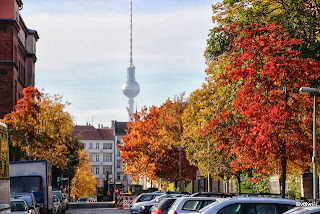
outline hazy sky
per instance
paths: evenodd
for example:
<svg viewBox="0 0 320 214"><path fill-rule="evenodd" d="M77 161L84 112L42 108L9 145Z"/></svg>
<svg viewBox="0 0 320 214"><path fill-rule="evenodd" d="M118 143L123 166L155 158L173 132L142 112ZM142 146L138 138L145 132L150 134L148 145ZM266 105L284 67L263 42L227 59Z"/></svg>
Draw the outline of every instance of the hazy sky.
<svg viewBox="0 0 320 214"><path fill-rule="evenodd" d="M82 125L93 122L96 127L100 124L111 126L111 120L128 121L127 106L128 98L123 95L121 88L126 79L126 71L129 64L130 42L130 0L23 0L24 6L21 12L23 18L28 28L37 30L40 38L37 44L36 87L50 94L61 94L64 100L72 104L65 109L74 117L75 124ZM140 94L134 99L139 111L143 106L161 105L167 99L184 92L188 95L204 83L206 65L203 55L206 46L209 30L213 28L211 6L218 0L133 0L133 63L136 68L136 80L140 86Z"/></svg>

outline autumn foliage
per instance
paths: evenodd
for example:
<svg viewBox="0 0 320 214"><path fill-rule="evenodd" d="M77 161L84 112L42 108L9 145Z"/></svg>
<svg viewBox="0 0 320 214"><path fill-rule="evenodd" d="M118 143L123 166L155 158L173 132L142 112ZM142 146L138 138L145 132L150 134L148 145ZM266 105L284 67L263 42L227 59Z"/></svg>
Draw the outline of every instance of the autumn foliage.
<svg viewBox="0 0 320 214"><path fill-rule="evenodd" d="M204 137L213 136L216 143L216 148L222 150L232 158L230 165L233 171L249 171L262 176L280 173L285 179L287 171L306 170L311 160L312 138L310 133L312 129L312 115L308 110L313 106L312 98L298 93L301 86L310 86L320 73L320 66L318 62L309 58L303 58L298 48L303 44L303 40L290 38L283 28L277 24L268 22L260 26L253 24L247 27L243 27L238 23L218 29L231 35L230 40L230 51L226 54L231 56L229 65L225 67L224 72L217 76L216 81L222 84L237 84L239 88L235 92L234 108L220 113L206 126L202 130Z"/></svg>
<svg viewBox="0 0 320 214"><path fill-rule="evenodd" d="M96 188L98 187L98 182L91 170L92 166L89 163L88 156L87 158L86 149L85 151L84 149L79 151L79 166L77 167L75 175L71 182L71 195L72 197L76 196L77 198L84 197L89 197L94 196L96 192Z"/></svg>
<svg viewBox="0 0 320 214"><path fill-rule="evenodd" d="M123 138L124 144L120 149L122 157L124 161L124 171L136 180L144 176L148 176L149 179L154 179L161 178L173 182L179 181L179 153L176 147L181 145L181 139L183 130L181 118L183 111L188 104L181 98L176 97L174 102L168 99L161 107L152 106L149 110L145 108L135 115L136 121L132 122L128 125L127 135ZM189 162L186 158L184 151L182 154L183 178L188 180L194 178L196 174L196 167L190 166Z"/></svg>
<svg viewBox="0 0 320 214"><path fill-rule="evenodd" d="M46 159L51 161L54 166L61 169L65 169L68 167L68 163L74 159L74 154L71 154L72 151L78 151L80 144L72 137L73 123L70 114L64 111L65 106L62 102L60 96L56 95L52 97L47 94L38 91L36 88L28 87L23 90L23 98L19 99L14 111L6 115L3 122L7 124L9 128L10 144L10 157L12 160L31 159Z"/></svg>

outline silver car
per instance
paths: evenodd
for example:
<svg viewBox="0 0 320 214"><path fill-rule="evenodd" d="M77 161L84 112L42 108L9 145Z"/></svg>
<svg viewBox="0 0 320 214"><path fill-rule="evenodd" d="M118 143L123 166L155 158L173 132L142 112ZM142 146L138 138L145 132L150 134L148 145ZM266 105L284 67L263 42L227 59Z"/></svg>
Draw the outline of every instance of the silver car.
<svg viewBox="0 0 320 214"><path fill-rule="evenodd" d="M64 213L68 208L68 202L66 196L65 198L65 194L63 194L61 190L53 190L52 193L58 197L60 201L62 208L62 212Z"/></svg>
<svg viewBox="0 0 320 214"><path fill-rule="evenodd" d="M140 214L149 213L150 208L154 205L158 203L163 199L169 197L169 195L159 195L150 201L146 201L135 203L130 207L130 210L132 214Z"/></svg>
<svg viewBox="0 0 320 214"><path fill-rule="evenodd" d="M25 192L26 193L11 193L11 200L14 199L22 199L26 201L28 205L30 212L30 213L34 214L38 214L40 213L39 208L39 206L37 205L35 197L33 193L29 193Z"/></svg>
<svg viewBox="0 0 320 214"><path fill-rule="evenodd" d="M29 214L29 208L27 202L23 199L12 199L11 202L11 213L18 214Z"/></svg>
<svg viewBox="0 0 320 214"><path fill-rule="evenodd" d="M297 204L299 206L294 208L293 208L284 213L285 214L316 214L320 213L320 206L315 206L311 203L309 203L304 206L303 203Z"/></svg>
<svg viewBox="0 0 320 214"><path fill-rule="evenodd" d="M216 201L208 206L200 210L199 212L205 214L254 214L263 213L274 214L283 213L292 208L295 207L298 201L293 200L289 199L280 198L264 197L234 197L236 198L224 199L216 199Z"/></svg>
<svg viewBox="0 0 320 214"><path fill-rule="evenodd" d="M216 201L216 198L210 197L183 197L178 199L173 203L168 212L168 214L181 214L194 213L199 210L203 208Z"/></svg>

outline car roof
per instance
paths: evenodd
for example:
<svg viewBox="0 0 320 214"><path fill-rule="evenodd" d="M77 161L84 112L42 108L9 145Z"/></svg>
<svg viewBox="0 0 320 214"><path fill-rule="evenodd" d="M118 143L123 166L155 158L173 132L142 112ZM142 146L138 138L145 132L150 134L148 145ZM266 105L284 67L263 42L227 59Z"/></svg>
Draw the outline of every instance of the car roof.
<svg viewBox="0 0 320 214"><path fill-rule="evenodd" d="M12 199L9 201L23 201L24 203L28 203L23 199Z"/></svg>
<svg viewBox="0 0 320 214"><path fill-rule="evenodd" d="M12 195L19 196L19 195L23 196L24 195L33 195L33 193L29 192L14 192L10 194Z"/></svg>
<svg viewBox="0 0 320 214"><path fill-rule="evenodd" d="M200 212L203 212L210 209L216 209L212 207L221 206L225 206L230 204L239 203L264 203L281 204L285 204L296 205L297 201L290 199L283 198L269 197L235 197L233 198L217 198L215 202L201 209Z"/></svg>
<svg viewBox="0 0 320 214"><path fill-rule="evenodd" d="M291 203L295 203L298 202L292 199L281 198L271 197L232 197L234 198L229 198L225 200L225 199L222 201L231 201L244 202L242 203L249 202L247 203L254 202L264 202L269 203L267 202L275 203L276 201L283 202ZM218 201L222 200L220 198L216 200Z"/></svg>

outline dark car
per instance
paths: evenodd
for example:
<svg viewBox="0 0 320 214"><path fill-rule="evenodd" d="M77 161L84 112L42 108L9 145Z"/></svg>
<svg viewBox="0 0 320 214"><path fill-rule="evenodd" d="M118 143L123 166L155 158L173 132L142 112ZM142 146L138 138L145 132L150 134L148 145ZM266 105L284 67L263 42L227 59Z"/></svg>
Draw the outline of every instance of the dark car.
<svg viewBox="0 0 320 214"><path fill-rule="evenodd" d="M169 209L173 203L174 203L177 198L167 198L163 200L162 201L155 205L150 209L150 213L153 214L167 214Z"/></svg>

